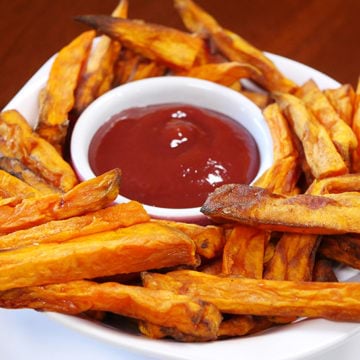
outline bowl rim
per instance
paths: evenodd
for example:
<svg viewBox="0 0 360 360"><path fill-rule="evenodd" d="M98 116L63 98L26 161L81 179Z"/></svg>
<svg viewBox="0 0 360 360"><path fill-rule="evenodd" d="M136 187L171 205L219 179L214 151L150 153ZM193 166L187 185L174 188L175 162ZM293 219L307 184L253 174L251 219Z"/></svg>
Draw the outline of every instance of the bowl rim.
<svg viewBox="0 0 360 360"><path fill-rule="evenodd" d="M270 131L260 109L250 100L240 93L228 87L206 80L180 76L165 76L138 80L124 84L110 90L96 99L85 109L76 122L71 136L70 145L71 161L74 169L81 180L85 180L95 177L88 160L88 149L90 142L96 131L114 115L124 110L135 106L118 106L117 112L109 111L108 116L102 108L108 109L114 101L121 101L132 96L142 97L137 106L172 103L184 103L214 110L229 116L244 126L254 137L258 147L260 158L259 170L251 184L258 179L273 162L273 145ZM220 104L220 100L225 99L238 107L237 111L247 115L253 122L251 130L249 124L245 124L242 119L224 110L217 110L217 106L213 104L202 105L203 100L194 96L189 100L189 94L183 96L188 100L180 101L167 100L174 97L169 95L170 91L178 90L183 88L189 90L206 92L207 96L222 96L216 105ZM188 208L167 208L143 204L144 208L152 217L157 218L179 220L202 220L205 216L200 211L201 206ZM159 95L154 95L157 100L149 101L143 99L145 93L153 92L156 87L156 93L161 93L167 96L164 100L159 101ZM120 194L116 200L118 202L130 201L130 199ZM85 156L83 146L86 150Z"/></svg>

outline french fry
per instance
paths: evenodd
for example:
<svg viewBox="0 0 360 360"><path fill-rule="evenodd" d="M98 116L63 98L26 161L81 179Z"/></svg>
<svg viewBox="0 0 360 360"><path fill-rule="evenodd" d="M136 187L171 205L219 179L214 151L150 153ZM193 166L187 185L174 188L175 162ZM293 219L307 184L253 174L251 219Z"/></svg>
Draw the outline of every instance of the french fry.
<svg viewBox="0 0 360 360"><path fill-rule="evenodd" d="M0 237L0 248L1 250L41 244L46 243L58 243L68 241L75 238L100 232L112 230L122 227L130 226L135 224L149 221L150 217L145 211L142 205L134 201L129 201L131 202L118 204L79 216L75 216L62 220L55 220L23 230L16 231Z"/></svg>
<svg viewBox="0 0 360 360"><path fill-rule="evenodd" d="M41 175L47 182L65 192L68 191L78 183L78 180L75 173L69 164L65 161L51 144L39 136L30 126L20 113L15 110L9 110L1 113L0 116L1 123L0 128L0 150L3 156L17 159L34 172Z"/></svg>
<svg viewBox="0 0 360 360"><path fill-rule="evenodd" d="M355 172L360 172L360 77L357 84L354 102L354 112L352 122L352 128L356 136L358 141L358 145L356 149L353 151L352 158L352 171Z"/></svg>
<svg viewBox="0 0 360 360"><path fill-rule="evenodd" d="M167 69L166 66L159 64L156 62L151 60L145 59L141 59L137 64L136 70L135 71L132 75L131 77L131 81L133 81L152 77L156 77L160 76L165 75Z"/></svg>
<svg viewBox="0 0 360 360"><path fill-rule="evenodd" d="M13 309L22 308L30 308L44 311L52 311L75 315L88 311L105 311L137 319L149 321L167 330L167 334L182 341L183 334L191 336L200 341L206 341L216 339L221 316L215 306L192 298L185 295L178 295L168 291L158 291L136 286L129 286L116 283L107 283L99 284L89 281L75 281L59 284L36 287L30 287L0 292L0 307Z"/></svg>
<svg viewBox="0 0 360 360"><path fill-rule="evenodd" d="M336 274L335 274L332 261L329 260L325 258L317 258L314 265L313 272L313 281L324 282L337 282L338 280Z"/></svg>
<svg viewBox="0 0 360 360"><path fill-rule="evenodd" d="M266 230L302 233L307 234L331 234L351 232L360 233L360 214L358 210L360 206L360 193L352 192L337 194L328 194L321 196L303 194L292 196L283 196L271 193L265 189L239 184L222 185L209 195L201 209L203 213L216 221L227 221L258 227Z"/></svg>
<svg viewBox="0 0 360 360"><path fill-rule="evenodd" d="M265 109L271 102L271 100L269 94L252 91L244 89L239 89L238 91L242 94L248 98L254 103L261 109Z"/></svg>
<svg viewBox="0 0 360 360"><path fill-rule="evenodd" d="M290 94L276 94L275 99L284 114L290 123L294 131L301 142L303 147L305 157L313 175L316 178L322 178L332 176L341 175L349 171L344 161L336 149L326 130L308 110L302 100Z"/></svg>
<svg viewBox="0 0 360 360"><path fill-rule="evenodd" d="M41 94L40 101L39 118L36 130L40 136L48 141L61 153L66 136L69 122L68 115L74 105L75 99L74 92L77 85L81 69L88 56L95 35L95 31L87 31L80 35L58 53L51 68L48 81L45 88Z"/></svg>
<svg viewBox="0 0 360 360"><path fill-rule="evenodd" d="M116 41L112 41L107 35L102 35L89 55L87 61L76 88L74 109L75 109L78 115L95 99L110 89L113 82L113 77L114 73L113 68L121 50L121 44ZM128 0L121 0L112 13L113 18L114 17L126 18L128 11Z"/></svg>
<svg viewBox="0 0 360 360"><path fill-rule="evenodd" d="M321 244L319 248L319 253L329 259L333 260L351 267L356 269L360 269L360 239L357 235L349 234L333 236L327 236L323 237Z"/></svg>
<svg viewBox="0 0 360 360"><path fill-rule="evenodd" d="M294 82L287 78L279 71L271 60L261 51L246 41L238 35L222 28L213 17L197 5L192 0L175 0L175 6L179 12L185 25L190 31L201 35L205 37L210 37L219 51L231 61L237 61L241 63L247 63L257 68L261 74L252 74L251 79L262 85L266 89L270 91L279 91L288 92L293 90L297 87Z"/></svg>
<svg viewBox="0 0 360 360"><path fill-rule="evenodd" d="M7 172L3 170L0 170L0 197L3 198L15 197L18 196L22 198L30 198L36 196L41 193L26 183L22 181L16 177Z"/></svg>
<svg viewBox="0 0 360 360"><path fill-rule="evenodd" d="M350 168L351 155L352 151L357 147L357 138L349 125L342 119L340 117L334 109L324 94L313 80L309 80L296 90L296 95L302 99L306 105L312 112L318 120L327 130L335 146L347 165Z"/></svg>
<svg viewBox="0 0 360 360"><path fill-rule="evenodd" d="M125 46L147 58L151 59L175 69L188 69L192 67L202 47L202 40L184 32L171 28L155 24L100 15L78 16L78 20L102 32L112 38L121 42Z"/></svg>
<svg viewBox="0 0 360 360"><path fill-rule="evenodd" d="M343 120L350 126L352 126L352 122L354 107L355 94L353 86L349 84L344 84L337 88L333 89L325 89L323 92L331 104L342 120Z"/></svg>
<svg viewBox="0 0 360 360"><path fill-rule="evenodd" d="M360 192L360 174L344 174L346 175L332 177L316 180L312 183L308 189L308 193L317 194L322 195L320 194L338 193L355 191L356 192Z"/></svg>
<svg viewBox="0 0 360 360"><path fill-rule="evenodd" d="M163 289L174 291L179 294L185 294L196 297L213 304L223 313L265 316L287 316L316 318L319 317L339 321L360 321L360 283L306 282L263 280L245 278L233 276L228 277L211 275L189 270L180 270L165 274L149 273L143 274L143 282L145 287L158 290Z"/></svg>
<svg viewBox="0 0 360 360"><path fill-rule="evenodd" d="M197 260L194 243L187 235L163 225L148 222L124 228L79 237L71 241L60 243L50 243L26 247L10 251L0 252L0 291L14 288L50 284L115 275L125 273L138 272L151 269L157 269L180 265L197 265Z"/></svg>
<svg viewBox="0 0 360 360"><path fill-rule="evenodd" d="M48 194L31 198L24 199L16 197L5 199L7 201L0 202L0 234L3 235L17 230L21 230L53 220L63 219L97 210L111 204L115 199L119 192L120 176L120 171L115 169L93 179L82 182L65 194Z"/></svg>
<svg viewBox="0 0 360 360"><path fill-rule="evenodd" d="M222 227L211 225L203 226L195 224L185 223L176 221L160 220L155 220L157 223L164 224L179 230L183 232L188 236L194 241L196 245L197 253L201 256L206 259L212 259L218 256L222 253L225 243L225 239L224 230Z"/></svg>
<svg viewBox="0 0 360 360"><path fill-rule="evenodd" d="M254 67L250 65L234 61L232 62L216 63L212 63L193 67L186 71L178 72L177 75L197 78L206 80L214 82L229 87L233 85L235 81L238 81L242 78L246 78L250 77L254 73L259 73L259 71Z"/></svg>
<svg viewBox="0 0 360 360"><path fill-rule="evenodd" d="M2 156L4 157L0 157L0 169L1 169L17 178L23 182L27 184L38 192L42 194L55 193L61 193L62 191L58 188L52 185L46 181L38 174L34 172L27 167L20 161L18 159Z"/></svg>

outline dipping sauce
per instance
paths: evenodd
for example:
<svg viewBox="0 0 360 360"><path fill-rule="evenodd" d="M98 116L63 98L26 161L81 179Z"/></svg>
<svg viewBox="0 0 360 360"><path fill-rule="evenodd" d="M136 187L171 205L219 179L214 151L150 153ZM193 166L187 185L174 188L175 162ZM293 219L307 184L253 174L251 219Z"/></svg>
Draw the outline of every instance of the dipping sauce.
<svg viewBox="0 0 360 360"><path fill-rule="evenodd" d="M125 110L114 116L97 131L90 145L89 152L90 167L97 176L118 166L122 171L121 195L148 205L169 208L189 208L201 206L209 193L219 186L228 183L238 183L249 184L255 177L259 169L259 154L256 142L248 130L231 118L211 110L184 104L163 104Z"/></svg>

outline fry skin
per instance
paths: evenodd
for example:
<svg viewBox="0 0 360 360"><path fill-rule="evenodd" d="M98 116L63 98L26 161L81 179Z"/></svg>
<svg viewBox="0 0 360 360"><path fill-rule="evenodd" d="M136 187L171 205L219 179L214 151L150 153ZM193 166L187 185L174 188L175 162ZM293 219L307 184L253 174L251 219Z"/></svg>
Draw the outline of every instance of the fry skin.
<svg viewBox="0 0 360 360"><path fill-rule="evenodd" d="M222 313L240 314L244 315L251 314L261 316L287 316L315 318L319 317L337 321L360 321L360 283L344 283L306 282L263 280L252 279L233 276L227 277L211 275L189 270L180 270L165 274L149 273L143 274L143 282L145 287L158 290L163 289L174 291L178 293L197 297L217 306Z"/></svg>
<svg viewBox="0 0 360 360"><path fill-rule="evenodd" d="M50 243L26 247L10 251L0 252L0 290L6 290L14 288L58 283L84 279L91 279L125 273L138 272L146 270L179 265L197 265L197 258L195 252L195 246L192 240L183 233L166 226L148 222L114 230L79 237L71 241L60 243Z"/></svg>
<svg viewBox="0 0 360 360"><path fill-rule="evenodd" d="M123 19L100 15L77 16L78 20L104 33L110 37L119 41L129 48L145 57L159 62L174 69L188 69L192 67L202 47L202 40L184 32L171 28L159 25L132 20Z"/></svg>
<svg viewBox="0 0 360 360"><path fill-rule="evenodd" d="M48 81L44 90L41 95L40 101L39 118L37 128L39 135L51 143L60 153L65 139L69 122L68 114L73 107L75 101L74 92L77 85L81 69L88 56L95 35L95 31L87 31L80 35L58 53L51 68Z"/></svg>
<svg viewBox="0 0 360 360"><path fill-rule="evenodd" d="M65 192L74 187L78 182L76 175L71 167L61 156L51 144L39 136L30 126L20 113L15 110L10 110L0 113L0 150L3 156L17 159L34 172L41 175L47 182Z"/></svg>
<svg viewBox="0 0 360 360"><path fill-rule="evenodd" d="M229 221L251 226L257 226L262 229L275 231L294 232L308 234L331 234L351 232L360 233L360 193L352 192L337 194L328 194L321 196L303 194L292 196L283 196L273 193L261 188L238 184L222 185L209 195L201 209L203 213L216 221Z"/></svg>
<svg viewBox="0 0 360 360"><path fill-rule="evenodd" d="M198 341L216 340L218 327L221 320L221 315L215 306L184 295L178 295L168 291L152 290L137 286L129 286L116 283L107 283L99 284L89 281L74 281L59 284L10 290L0 293L0 306L8 309L29 308L45 311L52 311L74 315L89 311L106 311L150 322L167 329L167 335L171 335L178 340L182 340L182 334L194 337Z"/></svg>

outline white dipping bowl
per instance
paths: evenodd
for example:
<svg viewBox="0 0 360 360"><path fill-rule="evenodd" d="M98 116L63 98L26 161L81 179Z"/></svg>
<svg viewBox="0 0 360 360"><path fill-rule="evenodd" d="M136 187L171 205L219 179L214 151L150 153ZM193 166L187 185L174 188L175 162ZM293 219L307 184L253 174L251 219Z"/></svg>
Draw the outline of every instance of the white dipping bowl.
<svg viewBox="0 0 360 360"><path fill-rule="evenodd" d="M260 159L259 171L253 181L263 174L265 170L271 166L273 159L272 140L270 132L259 108L247 98L234 90L208 81L186 77L168 76L164 77L152 78L132 82L118 87L104 94L89 105L76 122L72 135L70 148L73 167L81 180L87 180L96 177L89 163L89 149L91 141L99 128L113 116L124 110L132 108L158 104L175 103L181 103L209 109L222 113L237 121L249 131L257 143ZM192 208L164 208L143 204L150 217L190 222L201 222L206 218L200 211L200 207ZM119 195L116 202L125 202L132 200Z"/></svg>

